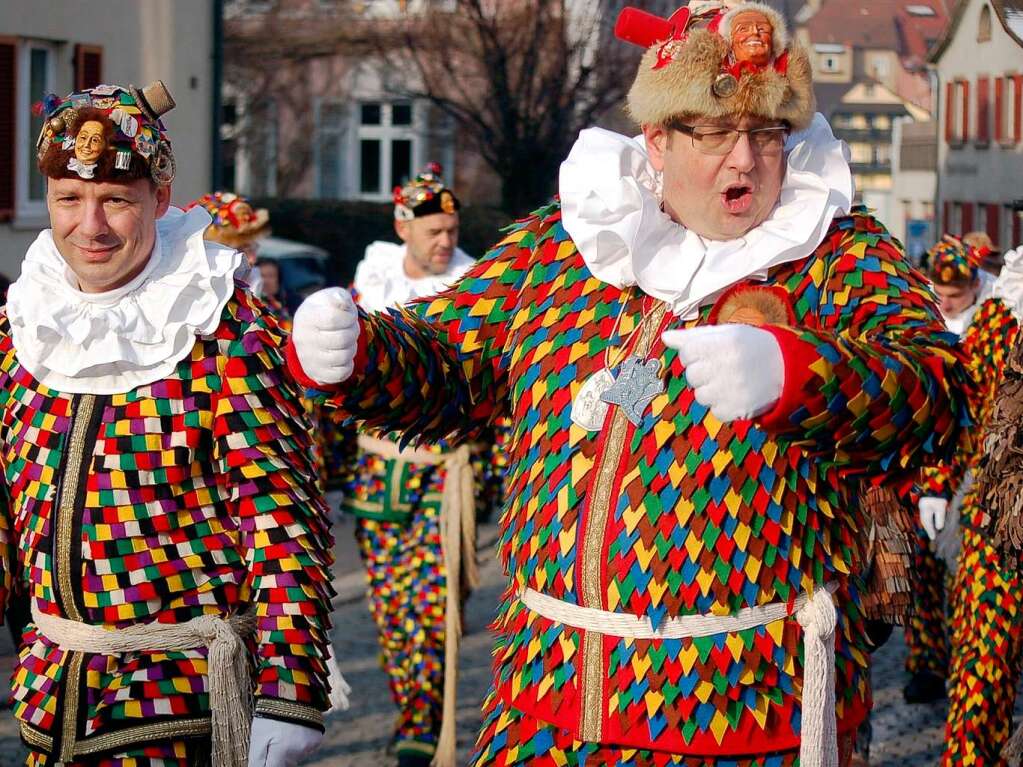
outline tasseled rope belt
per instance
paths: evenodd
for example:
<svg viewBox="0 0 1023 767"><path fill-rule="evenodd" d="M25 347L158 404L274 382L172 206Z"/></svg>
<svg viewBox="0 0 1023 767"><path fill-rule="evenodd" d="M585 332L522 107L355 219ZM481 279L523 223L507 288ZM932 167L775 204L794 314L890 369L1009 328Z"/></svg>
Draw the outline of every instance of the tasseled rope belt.
<svg viewBox="0 0 1023 767"><path fill-rule="evenodd" d="M805 593L799 595L792 604L779 602L742 609L734 614L721 616L708 614L683 616L666 619L656 630L648 617L578 606L526 588L519 593L519 600L530 610L545 618L574 628L617 637L641 639L678 639L704 637L747 630L781 620L794 614L804 633L804 680L802 698L800 761L801 767L838 767L837 727L835 709L835 656L834 641L837 616L832 595L838 585L833 583L816 590L812 598Z"/></svg>
<svg viewBox="0 0 1023 767"><path fill-rule="evenodd" d="M249 655L243 641L254 633L256 622L253 614L235 615L226 619L211 615L198 617L183 623L151 623L113 630L42 613L33 601L32 617L37 630L47 639L64 651L109 655L131 652L179 652L204 647L208 648L208 688L211 716L213 767L246 767L248 760L248 750L253 712L252 681L249 665Z"/></svg>
<svg viewBox="0 0 1023 767"><path fill-rule="evenodd" d="M357 443L363 450L389 460L399 460L409 463L441 466L445 472L440 518L442 550L446 573L445 632L445 656L442 724L433 761L434 767L454 767L456 763L456 700L458 651L461 632L460 609L460 595L462 568L468 589L476 589L478 582L475 547L475 478L471 459L475 446L465 445L443 454L423 449L400 449L396 442L360 434Z"/></svg>

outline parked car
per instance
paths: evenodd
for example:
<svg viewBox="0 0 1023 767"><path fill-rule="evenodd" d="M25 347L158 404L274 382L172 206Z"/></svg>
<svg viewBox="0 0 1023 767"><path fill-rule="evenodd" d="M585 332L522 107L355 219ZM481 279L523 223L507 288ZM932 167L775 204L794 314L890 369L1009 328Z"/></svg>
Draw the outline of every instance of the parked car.
<svg viewBox="0 0 1023 767"><path fill-rule="evenodd" d="M285 295L285 302L289 311L293 314L305 297L327 285L327 270L328 252L322 248L309 244L277 237L272 236L260 239L257 258L266 258L275 260L280 266L281 285Z"/></svg>

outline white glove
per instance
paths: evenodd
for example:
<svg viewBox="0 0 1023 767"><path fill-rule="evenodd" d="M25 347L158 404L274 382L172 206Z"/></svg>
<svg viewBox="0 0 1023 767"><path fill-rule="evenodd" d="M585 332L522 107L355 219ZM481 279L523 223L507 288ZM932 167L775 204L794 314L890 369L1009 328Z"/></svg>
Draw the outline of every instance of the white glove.
<svg viewBox="0 0 1023 767"><path fill-rule="evenodd" d="M722 422L750 418L770 410L782 394L784 379L784 362L780 346L772 334L756 327L739 324L726 324L663 332L662 338L667 345L678 350L689 386L693 388L697 402L709 408L715 417Z"/></svg>
<svg viewBox="0 0 1023 767"><path fill-rule="evenodd" d="M918 504L920 522L930 540L935 540L939 531L945 527L948 505L948 501L938 497L921 497Z"/></svg>
<svg viewBox="0 0 1023 767"><path fill-rule="evenodd" d="M324 734L311 727L255 716L252 723L248 760L248 767L292 767L318 747Z"/></svg>
<svg viewBox="0 0 1023 767"><path fill-rule="evenodd" d="M295 314L292 335L295 350L303 370L308 377L322 384L336 384L345 380L353 374L353 361L357 350L360 330L356 306L349 292L339 287L332 287L314 293L301 304Z"/></svg>

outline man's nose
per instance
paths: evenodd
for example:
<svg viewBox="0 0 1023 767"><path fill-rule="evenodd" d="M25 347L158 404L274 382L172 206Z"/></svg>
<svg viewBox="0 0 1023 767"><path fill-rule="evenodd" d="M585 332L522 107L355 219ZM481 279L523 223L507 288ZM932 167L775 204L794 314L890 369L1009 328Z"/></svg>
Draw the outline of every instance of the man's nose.
<svg viewBox="0 0 1023 767"><path fill-rule="evenodd" d="M104 206L101 201L87 200L83 207L82 218L77 227L78 234L91 239L97 239L107 234L110 229L105 214Z"/></svg>
<svg viewBox="0 0 1023 767"><path fill-rule="evenodd" d="M755 166L756 158L749 134L744 132L739 134L738 140L727 157L728 166L742 173L750 172Z"/></svg>

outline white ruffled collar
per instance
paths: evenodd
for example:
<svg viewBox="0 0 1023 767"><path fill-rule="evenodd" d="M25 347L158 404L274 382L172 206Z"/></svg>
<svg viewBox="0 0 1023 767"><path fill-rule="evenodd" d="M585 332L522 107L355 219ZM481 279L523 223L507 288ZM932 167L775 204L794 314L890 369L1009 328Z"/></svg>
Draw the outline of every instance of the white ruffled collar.
<svg viewBox="0 0 1023 767"><path fill-rule="evenodd" d="M992 288L992 295L1002 300L1010 309L1018 321L1023 323L1023 246L1007 251L1004 255L1004 265Z"/></svg>
<svg viewBox="0 0 1023 767"><path fill-rule="evenodd" d="M445 272L438 275L430 275L420 278L412 278L407 275L404 268L406 245L385 241L375 241L366 248L363 260L357 265L353 286L359 295L359 304L368 311L380 311L422 297L431 296L454 284L472 265L475 260L460 248L456 248Z"/></svg>
<svg viewBox="0 0 1023 767"><path fill-rule="evenodd" d="M651 167L641 138L634 139L599 128L583 130L561 168L559 185L563 224L591 272L598 278L620 288L637 284L646 294L667 302L678 317L689 318L729 286L747 277L765 278L769 268L809 256L822 242L834 217L846 214L852 207L853 185L845 142L835 138L825 118L818 113L808 129L790 137L787 149L787 169L778 203L767 220L738 240L710 241L678 224L661 210L660 175Z"/></svg>
<svg viewBox="0 0 1023 767"><path fill-rule="evenodd" d="M197 336L210 334L218 327L223 310L234 290L234 273L242 264L243 254L204 239L203 234L211 219L204 209L196 208L186 213L172 207L157 223L157 237L152 255L143 272L128 284L115 290L96 294L83 293L56 248L50 230L43 230L25 255L20 278L9 288L7 310L17 360L41 383L61 393L119 394L166 377L191 351Z"/></svg>

